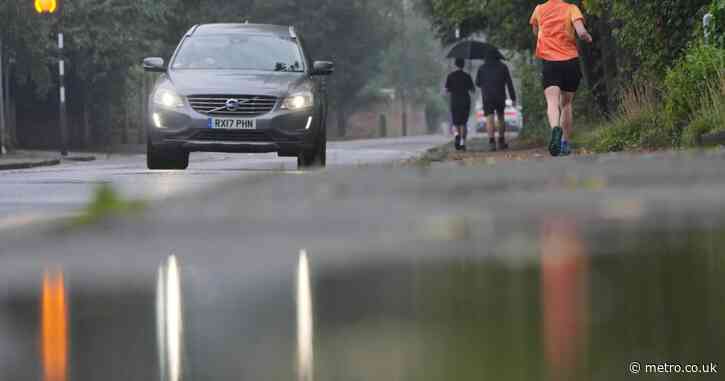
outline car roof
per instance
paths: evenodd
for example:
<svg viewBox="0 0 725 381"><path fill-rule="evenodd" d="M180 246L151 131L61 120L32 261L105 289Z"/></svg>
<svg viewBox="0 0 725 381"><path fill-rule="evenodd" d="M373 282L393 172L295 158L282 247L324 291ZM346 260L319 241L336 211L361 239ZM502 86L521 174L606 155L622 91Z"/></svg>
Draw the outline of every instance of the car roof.
<svg viewBox="0 0 725 381"><path fill-rule="evenodd" d="M195 26L189 31L188 35L202 35L225 34L269 34L290 37L291 35L291 27L278 25L266 24L236 23L215 23L211 24L203 24Z"/></svg>

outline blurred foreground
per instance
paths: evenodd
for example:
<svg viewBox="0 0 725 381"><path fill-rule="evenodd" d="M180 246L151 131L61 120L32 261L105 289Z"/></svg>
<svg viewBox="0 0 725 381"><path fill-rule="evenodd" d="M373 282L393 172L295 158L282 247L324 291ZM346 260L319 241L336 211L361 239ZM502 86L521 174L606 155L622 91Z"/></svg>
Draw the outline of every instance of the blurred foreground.
<svg viewBox="0 0 725 381"><path fill-rule="evenodd" d="M343 169L289 176L247 177L205 193L156 203L141 216L110 218L92 226L28 230L14 237L3 237L0 258L0 380L228 380L251 379L344 380L617 380L633 377L631 363L641 362L643 378L646 364L725 364L722 344L725 339L723 277L725 155L720 151L707 154L662 154L645 157L594 157L466 168L448 165L398 170L381 168ZM672 374L657 374L657 379L720 379L717 374Z"/></svg>

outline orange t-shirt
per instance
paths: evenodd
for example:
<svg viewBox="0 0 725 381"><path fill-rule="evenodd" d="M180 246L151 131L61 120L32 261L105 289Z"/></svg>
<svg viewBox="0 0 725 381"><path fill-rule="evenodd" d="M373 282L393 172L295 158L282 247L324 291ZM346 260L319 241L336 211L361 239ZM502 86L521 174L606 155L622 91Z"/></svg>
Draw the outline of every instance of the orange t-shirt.
<svg viewBox="0 0 725 381"><path fill-rule="evenodd" d="M585 20L580 10L576 5L567 3L562 0L548 0L547 2L536 7L529 23L539 27L536 54L537 57L548 61L564 61L574 59L579 57L576 41L576 35L574 25L575 20Z"/></svg>

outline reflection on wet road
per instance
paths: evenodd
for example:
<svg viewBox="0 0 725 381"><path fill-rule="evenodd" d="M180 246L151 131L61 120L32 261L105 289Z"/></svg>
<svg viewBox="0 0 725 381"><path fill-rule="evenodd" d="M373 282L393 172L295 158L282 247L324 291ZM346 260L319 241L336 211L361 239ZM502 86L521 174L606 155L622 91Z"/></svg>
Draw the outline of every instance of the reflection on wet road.
<svg viewBox="0 0 725 381"><path fill-rule="evenodd" d="M67 318L66 292L64 282L63 274L59 272L51 273L46 271L43 278L41 303L42 345L43 381L65 381L67 374L68 329Z"/></svg>
<svg viewBox="0 0 725 381"><path fill-rule="evenodd" d="M573 219L555 217L544 222L542 228L540 268L541 285L542 331L544 350L550 380L573 380L585 375L576 373L582 369L588 342L589 314L589 259L586 248L578 232L577 225Z"/></svg>
<svg viewBox="0 0 725 381"><path fill-rule="evenodd" d="M35 355L29 350L20 354L38 358L46 381L62 381L67 373L75 380L156 379L159 368L162 381L218 379L376 380L383 379L416 380L466 379L529 380L583 380L612 379L601 375L622 374L631 360L680 359L684 361L718 361L724 358L721 345L724 335L721 281L725 275L719 248L725 243L725 229L703 230L623 233L613 224L602 226L599 234L592 236L577 235L575 221L553 219L543 222L536 241L541 253L522 262L500 257L482 258L474 252L399 261L390 252L390 260L355 267L324 266L325 252L284 256L289 262L257 283L243 279L244 270L215 265L191 266L171 255L157 271L150 267L146 275L155 281L126 285L98 289L74 285L73 271L65 281L60 273L38 273L38 293L0 302L0 339L5 344L32 341L35 326L42 335L42 346ZM0 380L33 379L32 361L13 366L2 362ZM625 251L602 257L591 250L610 240L627 243ZM700 243L695 247L673 236L696 237ZM39 300L42 313L36 320L32 317ZM153 315L159 323L153 335ZM2 334L14 331L16 339ZM65 315L71 318L66 329Z"/></svg>
<svg viewBox="0 0 725 381"><path fill-rule="evenodd" d="M352 172L327 172L304 176L280 176L256 183L240 181L191 205L169 203L135 219L112 219L95 226L48 232L28 240L2 240L0 259L0 380L24 380L107 381L272 380L617 380L630 378L629 363L725 364L724 279L725 216L721 214L725 167L708 161L679 163L653 161L600 163L563 161L545 166L505 167L507 171L415 169L409 171L375 168ZM663 379L721 379L715 374L670 375Z"/></svg>

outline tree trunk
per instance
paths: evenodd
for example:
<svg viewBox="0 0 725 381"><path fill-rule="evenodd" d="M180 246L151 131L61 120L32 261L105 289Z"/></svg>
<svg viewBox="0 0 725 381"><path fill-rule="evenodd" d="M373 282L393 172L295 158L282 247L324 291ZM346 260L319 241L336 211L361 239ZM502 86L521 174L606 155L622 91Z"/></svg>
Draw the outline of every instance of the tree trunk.
<svg viewBox="0 0 725 381"><path fill-rule="evenodd" d="M103 126L104 144L108 155L112 152L113 140L113 130L114 128L113 123L114 109L112 104L108 104L106 108L107 108L107 113L105 118L104 118L106 122L104 128Z"/></svg>
<svg viewBox="0 0 725 381"><path fill-rule="evenodd" d="M125 104L123 114L124 112L124 121L122 126L122 130L121 143L122 145L128 144L128 136L130 125L130 120L129 115L128 106L129 105Z"/></svg>
<svg viewBox="0 0 725 381"><path fill-rule="evenodd" d="M603 74L604 88L602 92L604 98L605 108L604 110L606 114L612 109L614 94L616 87L616 80L618 73L618 66L615 44L612 34L611 20L610 15L610 11L608 8L603 10L599 27L601 42L600 46L601 50L601 59L603 67Z"/></svg>
<svg viewBox="0 0 725 381"><path fill-rule="evenodd" d="M91 119L90 106L90 95L88 89L84 89L83 100L83 145L87 148L91 148L92 144L92 131L90 119Z"/></svg>
<svg viewBox="0 0 725 381"><path fill-rule="evenodd" d="M5 142L6 129L5 106L5 102L4 98L5 92L5 76L3 73L3 67L5 59L4 49L3 44L2 37L0 37L0 155L4 155L6 153Z"/></svg>
<svg viewBox="0 0 725 381"><path fill-rule="evenodd" d="M9 124L8 122L9 143L14 147L18 147L19 143L17 137L17 102L15 97L8 96L8 107L7 111ZM8 94L11 94L10 82L8 82Z"/></svg>

